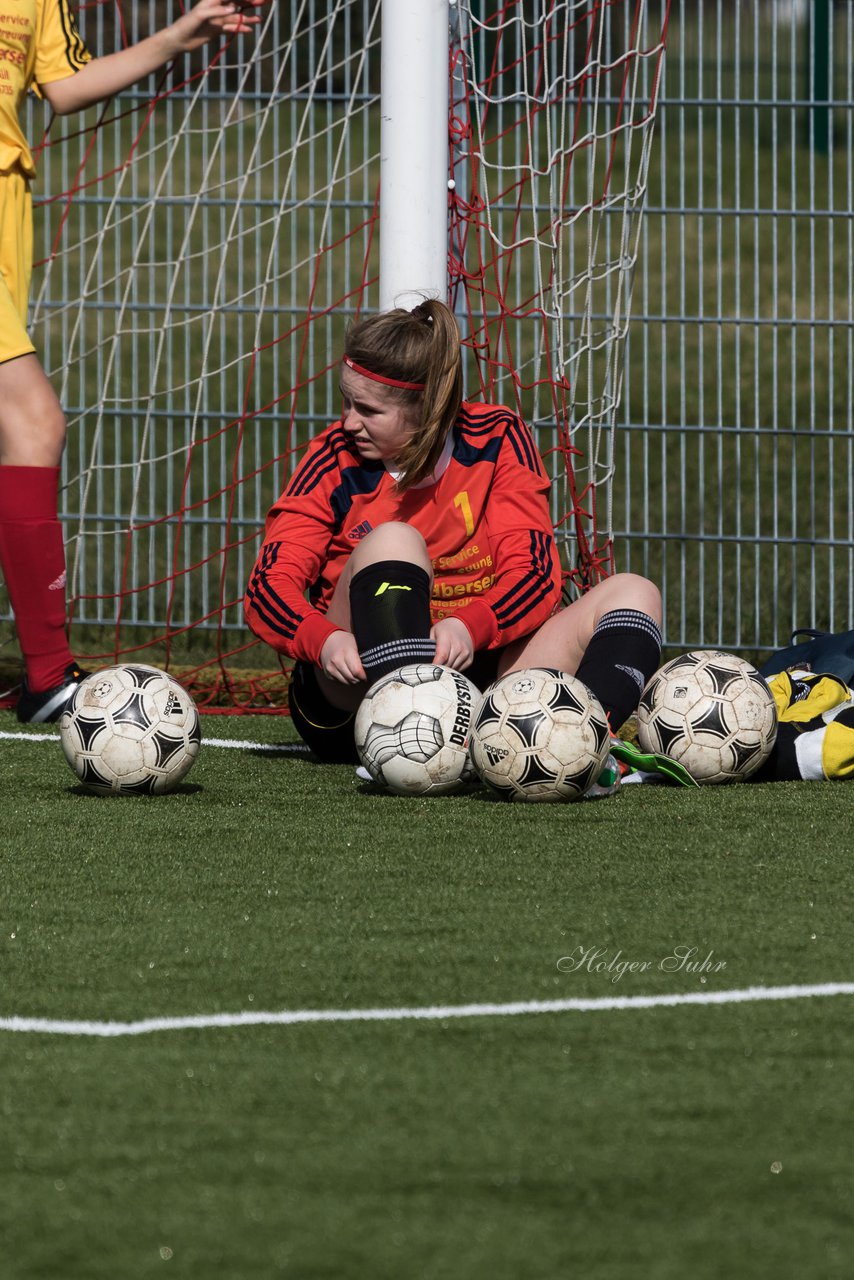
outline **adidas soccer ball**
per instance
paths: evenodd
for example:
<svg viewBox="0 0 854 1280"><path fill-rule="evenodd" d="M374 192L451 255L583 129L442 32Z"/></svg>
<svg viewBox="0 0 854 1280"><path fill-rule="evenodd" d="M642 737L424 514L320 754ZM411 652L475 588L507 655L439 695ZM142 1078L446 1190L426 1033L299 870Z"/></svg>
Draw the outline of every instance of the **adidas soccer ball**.
<svg viewBox="0 0 854 1280"><path fill-rule="evenodd" d="M643 693L637 714L639 743L644 750L666 755L682 764L699 784L717 784L743 780L759 769L773 748L777 731L776 705L766 682L753 666L736 655L711 650L690 652L665 664L649 681Z"/></svg>
<svg viewBox="0 0 854 1280"><path fill-rule="evenodd" d="M59 723L61 743L70 767L87 790L102 794L160 794L173 790L186 775L198 755L201 739L200 719L193 699L175 679L157 668L137 664L107 668L81 681Z"/></svg>
<svg viewBox="0 0 854 1280"><path fill-rule="evenodd" d="M470 755L479 777L493 790L509 800L533 802L569 801L579 799L602 772L609 753L610 733L607 718L597 699L581 681L559 670L532 668L511 673L487 688L471 734Z"/></svg>
<svg viewBox="0 0 854 1280"><path fill-rule="evenodd" d="M468 736L482 694L463 673L438 665L410 664L383 676L371 687L359 707L354 722L355 741L360 760L375 782L397 795L435 795L453 792L475 779L468 757Z"/></svg>

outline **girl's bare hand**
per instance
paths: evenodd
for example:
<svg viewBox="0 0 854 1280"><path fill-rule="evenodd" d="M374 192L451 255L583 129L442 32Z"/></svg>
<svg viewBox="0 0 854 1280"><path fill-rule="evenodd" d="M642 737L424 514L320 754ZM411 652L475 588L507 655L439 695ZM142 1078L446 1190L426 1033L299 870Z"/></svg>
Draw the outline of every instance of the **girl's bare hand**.
<svg viewBox="0 0 854 1280"><path fill-rule="evenodd" d="M320 652L320 665L324 674L331 679L346 684L354 684L365 681L367 677L360 659L354 636L349 632L340 630L332 633L325 642Z"/></svg>
<svg viewBox="0 0 854 1280"><path fill-rule="evenodd" d="M431 629L431 636L436 642L434 661L437 665L443 665L455 670L463 671L471 665L474 657L474 649L471 634L463 622L457 618L445 618L435 623Z"/></svg>
<svg viewBox="0 0 854 1280"><path fill-rule="evenodd" d="M229 0L225 3L220 0L200 0L190 11L171 25L170 32L176 43L176 52L189 52L200 47L218 36L246 34L261 21L261 16L253 12L270 0Z"/></svg>

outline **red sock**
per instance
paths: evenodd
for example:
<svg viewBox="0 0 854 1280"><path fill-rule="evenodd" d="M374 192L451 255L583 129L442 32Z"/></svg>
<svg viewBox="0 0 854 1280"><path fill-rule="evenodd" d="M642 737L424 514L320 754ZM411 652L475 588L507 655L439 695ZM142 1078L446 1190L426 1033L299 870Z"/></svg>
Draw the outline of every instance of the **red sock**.
<svg viewBox="0 0 854 1280"><path fill-rule="evenodd" d="M0 561L15 619L18 638L26 666L28 684L31 690L40 692L61 683L66 669L73 661L66 634L65 559L62 528L57 518L58 467L0 466Z"/></svg>

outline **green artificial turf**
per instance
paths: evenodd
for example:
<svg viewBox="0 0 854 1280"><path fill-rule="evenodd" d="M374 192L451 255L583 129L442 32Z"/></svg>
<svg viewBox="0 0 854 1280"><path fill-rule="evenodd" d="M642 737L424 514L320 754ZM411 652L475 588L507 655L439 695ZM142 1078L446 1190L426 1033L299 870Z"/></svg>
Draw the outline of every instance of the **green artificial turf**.
<svg viewBox="0 0 854 1280"><path fill-rule="evenodd" d="M796 1276L816 1280L850 1275L852 1250L849 1120L854 1094L851 996L796 1000L481 1017L193 1029L111 1039L0 1030L4 1155L0 1200L5 1275L12 1277L255 1277L582 1277L586 1280ZM510 806L478 793L423 801L372 794L348 769L318 765L296 749L288 720L205 716L202 755L177 795L113 800L82 793L55 743L2 737L3 785L0 1017L107 1020L304 1009L343 1010L700 992L851 981L849 789L841 782L683 790L626 786L615 798L564 806ZM281 752L213 746L217 737L283 745ZM665 960L693 949L699 971ZM21 732L5 712L0 733Z"/></svg>

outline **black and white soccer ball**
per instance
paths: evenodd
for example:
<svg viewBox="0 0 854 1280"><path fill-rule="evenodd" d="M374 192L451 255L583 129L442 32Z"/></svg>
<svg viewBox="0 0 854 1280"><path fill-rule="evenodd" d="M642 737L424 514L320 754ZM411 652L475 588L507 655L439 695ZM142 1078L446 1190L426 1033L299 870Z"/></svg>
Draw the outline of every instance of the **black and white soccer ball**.
<svg viewBox="0 0 854 1280"><path fill-rule="evenodd" d="M473 764L482 781L504 798L517 801L538 802L574 801L582 796L601 774L609 754L610 732L607 717L598 700L580 680L557 669L533 668L513 672L487 688L471 736L470 752Z"/></svg>
<svg viewBox="0 0 854 1280"><path fill-rule="evenodd" d="M382 677L372 685L358 709L353 726L359 759L375 783L399 795L439 795L453 792L476 780L468 759L468 736L482 696L476 686L462 673L443 666L411 663Z"/></svg>
<svg viewBox="0 0 854 1280"><path fill-rule="evenodd" d="M681 763L699 784L718 784L744 780L761 767L774 747L777 731L776 706L767 682L751 664L734 654L712 650L696 650L676 658L664 665L646 684L637 713L639 743L644 750L663 754Z"/></svg>
<svg viewBox="0 0 854 1280"><path fill-rule="evenodd" d="M174 790L197 759L201 741L200 719L193 699L175 679L157 668L135 664L116 666L92 674L80 682L59 722L61 744L69 765L85 788L95 793L116 795L161 794Z"/></svg>

